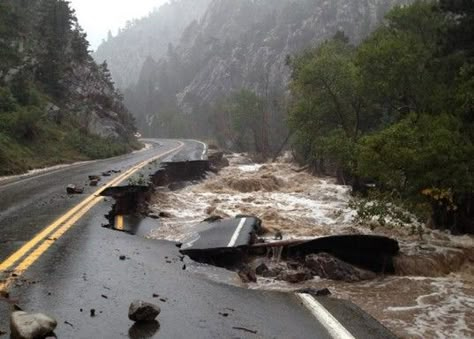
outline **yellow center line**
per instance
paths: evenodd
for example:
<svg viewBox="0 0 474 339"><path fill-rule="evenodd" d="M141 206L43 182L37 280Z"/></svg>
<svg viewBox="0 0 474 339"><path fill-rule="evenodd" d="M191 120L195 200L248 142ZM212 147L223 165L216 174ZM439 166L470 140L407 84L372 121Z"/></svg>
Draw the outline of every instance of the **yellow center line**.
<svg viewBox="0 0 474 339"><path fill-rule="evenodd" d="M134 166L96 191L91 195L48 226L39 233L31 240L14 253L2 263L0 265L0 273L9 269L26 254L43 241L41 245L37 247L34 251L18 264L14 271L15 275L18 276L28 269L38 258L48 250L51 245L65 233L83 216L103 198L99 196L103 190L119 183L133 174L151 162L176 151L183 147L183 143L179 142L179 146ZM12 279L8 279L0 284L0 291L8 289Z"/></svg>
<svg viewBox="0 0 474 339"><path fill-rule="evenodd" d="M115 219L115 229L123 231L124 229L124 219L122 215L117 215Z"/></svg>

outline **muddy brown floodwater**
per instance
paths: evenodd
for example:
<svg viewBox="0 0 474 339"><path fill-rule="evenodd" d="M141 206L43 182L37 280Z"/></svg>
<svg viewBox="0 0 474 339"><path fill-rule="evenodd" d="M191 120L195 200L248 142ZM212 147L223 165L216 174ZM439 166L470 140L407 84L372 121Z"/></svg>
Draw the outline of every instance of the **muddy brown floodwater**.
<svg viewBox="0 0 474 339"><path fill-rule="evenodd" d="M326 235L354 233L388 235L400 241L402 254L395 260L397 276L380 276L375 280L356 283L344 283L316 278L299 284L295 284L259 277L257 283L249 283L248 288L292 291L306 287L329 288L334 296L351 300L384 324L402 338L474 338L474 238L469 236L455 237L442 232L425 229L423 239L412 233L412 224L391 228L372 228L353 222L356 212L349 207L351 196L349 187L337 185L332 178L320 178L295 170L296 166L286 158L281 158L277 163L253 164L245 155L236 154L229 156L230 166L224 169L217 175L210 175L204 182L171 192L167 190L158 191L152 201L152 208L159 212L167 212L170 218L162 219L160 228L151 233L152 238L181 241L193 233L193 225L212 215L226 217L244 213L261 217L269 240L279 230L285 239L300 239Z"/></svg>

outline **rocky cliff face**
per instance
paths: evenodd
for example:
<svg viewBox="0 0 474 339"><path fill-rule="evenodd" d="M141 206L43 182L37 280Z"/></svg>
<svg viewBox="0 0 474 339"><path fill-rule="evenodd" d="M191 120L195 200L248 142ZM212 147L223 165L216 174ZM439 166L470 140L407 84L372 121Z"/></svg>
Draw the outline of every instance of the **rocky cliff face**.
<svg viewBox="0 0 474 339"><path fill-rule="evenodd" d="M0 4L0 174L9 174L22 172L35 167L46 166L69 161L108 157L124 153L139 145L134 135L136 130L133 117L123 104L123 97L115 88L106 64L97 65L88 51L89 44L67 0L2 0Z"/></svg>
<svg viewBox="0 0 474 339"><path fill-rule="evenodd" d="M291 71L287 65L288 57L333 35L338 31L344 31L354 43L361 41L383 18L384 14L395 5L408 2L404 0L298 0L213 0L201 20L192 22L184 31L178 45L169 47L164 57L159 60L149 60L144 64L137 85L126 92L126 104L136 116L140 128L150 134L156 134L160 127L153 123L158 121L160 116L171 112L181 112L204 123L191 129L198 135L208 134L206 127L206 113L217 99L243 87L252 90L270 100L282 96L286 91Z"/></svg>
<svg viewBox="0 0 474 339"><path fill-rule="evenodd" d="M47 102L48 117L60 124L67 120L81 127L85 132L102 137L113 137L123 141L132 138L135 130L133 119L123 103L123 97L115 88L106 64L97 65L89 53L86 38L67 2L60 0L33 0L23 3L10 0L6 0L3 9L6 13L4 18L0 18L0 34L0 41L8 41L8 51L0 56L0 60L5 67L0 67L0 87L9 88L19 105L33 105L23 98L33 90ZM1 28L10 25L7 31L2 32ZM40 101L32 104L41 106Z"/></svg>
<svg viewBox="0 0 474 339"><path fill-rule="evenodd" d="M101 44L93 55L96 61L101 63L105 60L108 62L114 81L119 88L124 89L136 83L145 60L149 57L158 60L166 54L169 44L176 44L181 36L185 28L192 22L200 19L207 8L211 0L180 0L168 3L151 13L148 17L128 23L126 27L120 31L118 35L114 37L109 35L108 39Z"/></svg>
<svg viewBox="0 0 474 339"><path fill-rule="evenodd" d="M71 68L71 72L66 76L67 94L68 99L60 109L56 111L56 115L62 111L66 114L74 114L78 123L86 130L93 134L106 138L126 138L134 132L134 122L132 117L123 103L123 97L115 88L108 70L105 64L97 65L92 59L82 63L74 63Z"/></svg>

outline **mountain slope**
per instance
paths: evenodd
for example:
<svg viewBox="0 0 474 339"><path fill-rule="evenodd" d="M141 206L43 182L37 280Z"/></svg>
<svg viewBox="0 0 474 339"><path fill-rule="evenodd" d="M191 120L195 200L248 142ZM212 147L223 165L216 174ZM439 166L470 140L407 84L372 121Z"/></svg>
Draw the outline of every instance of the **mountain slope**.
<svg viewBox="0 0 474 339"><path fill-rule="evenodd" d="M124 89L136 83L142 67L145 61L149 57L158 60L162 57L167 50L169 44L176 44L185 28L192 22L199 19L202 15L210 2L210 0L180 0L165 4L158 9L154 11L147 17L129 22L125 28L121 30L118 35L114 37L109 35L108 39L101 44L93 55L96 60L101 63L106 60L110 66L111 73L116 84L119 88Z"/></svg>
<svg viewBox="0 0 474 339"><path fill-rule="evenodd" d="M211 113L215 102L241 88L247 88L265 98L274 119L283 123L285 115L283 105L276 103L286 92L291 70L287 67L288 56L316 44L342 30L355 43L361 41L383 17L384 13L396 4L407 2L400 0L339 0L335 1L313 0L237 0L233 1L213 0L201 20L191 23L184 32L178 45L169 47L165 56L159 60L149 60L145 63L136 86L126 92L126 104L136 116L139 128L148 135L170 135L170 128L164 121L181 114L181 118L171 130L178 130L177 135L209 136L215 131L210 120L214 119Z"/></svg>
<svg viewBox="0 0 474 339"><path fill-rule="evenodd" d="M123 104L122 97L115 89L106 65L97 65L89 54L86 38L66 0L38 0L22 1L4 0L0 6L0 174L21 172L33 167L44 166L66 161L79 160L111 156L126 152L136 146L134 120Z"/></svg>

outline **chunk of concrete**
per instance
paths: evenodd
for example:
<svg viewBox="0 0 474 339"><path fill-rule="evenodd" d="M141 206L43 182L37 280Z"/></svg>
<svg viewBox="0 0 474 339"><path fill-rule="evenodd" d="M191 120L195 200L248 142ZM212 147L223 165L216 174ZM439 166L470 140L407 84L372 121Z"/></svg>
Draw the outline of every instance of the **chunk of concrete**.
<svg viewBox="0 0 474 339"><path fill-rule="evenodd" d="M45 337L53 332L57 325L57 321L54 319L46 315L41 313L31 314L21 311L16 311L11 314L10 324L11 336L12 339L36 339Z"/></svg>
<svg viewBox="0 0 474 339"><path fill-rule="evenodd" d="M138 322L147 321L151 321L155 320L158 315L160 314L161 310L159 306L146 302L138 300L132 302L129 308L128 316L130 320Z"/></svg>

